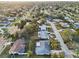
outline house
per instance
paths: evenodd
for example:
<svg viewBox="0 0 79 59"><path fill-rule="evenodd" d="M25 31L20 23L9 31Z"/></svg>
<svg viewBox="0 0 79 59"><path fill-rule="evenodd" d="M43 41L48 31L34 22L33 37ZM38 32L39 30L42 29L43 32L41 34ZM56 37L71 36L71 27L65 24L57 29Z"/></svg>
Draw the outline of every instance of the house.
<svg viewBox="0 0 79 59"><path fill-rule="evenodd" d="M53 19L54 22L62 22L62 20L60 19Z"/></svg>
<svg viewBox="0 0 79 59"><path fill-rule="evenodd" d="M52 19L52 16L47 16L47 20L52 21L53 17Z"/></svg>
<svg viewBox="0 0 79 59"><path fill-rule="evenodd" d="M36 46L35 51L36 55L49 55L50 53L50 48L49 41L47 40L41 40L36 42Z"/></svg>
<svg viewBox="0 0 79 59"><path fill-rule="evenodd" d="M48 31L39 31L38 33L38 37L41 39L49 39L49 36Z"/></svg>
<svg viewBox="0 0 79 59"><path fill-rule="evenodd" d="M42 24L44 25L39 26L38 38L39 37L41 39L49 39L48 31L46 29L46 25Z"/></svg>
<svg viewBox="0 0 79 59"><path fill-rule="evenodd" d="M69 21L70 18L65 16L64 19L67 20L68 19Z"/></svg>
<svg viewBox="0 0 79 59"><path fill-rule="evenodd" d="M74 23L74 20L70 19L66 21L69 21L67 22Z"/></svg>
<svg viewBox="0 0 79 59"><path fill-rule="evenodd" d="M42 24L44 25L39 26L40 31L45 30L46 32L46 25Z"/></svg>
<svg viewBox="0 0 79 59"><path fill-rule="evenodd" d="M6 26L10 24L10 22L8 21L4 21L6 22L0 22L1 25Z"/></svg>
<svg viewBox="0 0 79 59"><path fill-rule="evenodd" d="M60 22L59 24L63 27L68 27L71 26L67 23Z"/></svg>
<svg viewBox="0 0 79 59"><path fill-rule="evenodd" d="M16 17L7 17L8 21L14 21Z"/></svg>
<svg viewBox="0 0 79 59"><path fill-rule="evenodd" d="M38 20L37 23L40 24L42 23L42 20Z"/></svg>
<svg viewBox="0 0 79 59"><path fill-rule="evenodd" d="M25 51L25 40L23 39L19 39L15 41L13 45L9 51L9 54L14 54L23 55L23 54Z"/></svg>
<svg viewBox="0 0 79 59"><path fill-rule="evenodd" d="M0 34L3 34L4 32L0 27Z"/></svg>
<svg viewBox="0 0 79 59"><path fill-rule="evenodd" d="M79 23L74 23L74 28L79 29Z"/></svg>
<svg viewBox="0 0 79 59"><path fill-rule="evenodd" d="M71 23L74 23L74 20L73 20L68 17L64 17L65 20Z"/></svg>

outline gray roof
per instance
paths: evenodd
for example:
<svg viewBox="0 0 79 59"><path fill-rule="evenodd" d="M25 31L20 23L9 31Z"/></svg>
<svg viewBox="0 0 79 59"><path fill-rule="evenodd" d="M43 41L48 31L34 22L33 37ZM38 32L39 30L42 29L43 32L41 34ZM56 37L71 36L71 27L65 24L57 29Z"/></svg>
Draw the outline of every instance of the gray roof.
<svg viewBox="0 0 79 59"><path fill-rule="evenodd" d="M48 31L39 31L38 33L38 37L42 39L49 39L49 36Z"/></svg>
<svg viewBox="0 0 79 59"><path fill-rule="evenodd" d="M39 26L40 30L46 30L46 25L42 24L44 25Z"/></svg>
<svg viewBox="0 0 79 59"><path fill-rule="evenodd" d="M75 23L74 25L77 30L79 27L79 23Z"/></svg>
<svg viewBox="0 0 79 59"><path fill-rule="evenodd" d="M49 55L50 53L49 41L47 40L44 40L36 42L36 46L35 53L38 55ZM38 45L38 43L39 43L39 44Z"/></svg>

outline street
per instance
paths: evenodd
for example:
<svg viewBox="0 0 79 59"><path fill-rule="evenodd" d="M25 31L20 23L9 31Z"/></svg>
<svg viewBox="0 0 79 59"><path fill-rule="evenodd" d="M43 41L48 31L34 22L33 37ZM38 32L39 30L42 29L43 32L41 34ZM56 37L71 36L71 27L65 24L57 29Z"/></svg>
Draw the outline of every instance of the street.
<svg viewBox="0 0 79 59"><path fill-rule="evenodd" d="M66 59L67 58L73 58L73 57L70 50L68 48L64 42L62 38L55 25L53 22L47 21L47 22L51 24L52 28L52 29L54 32L58 41L60 42L61 49L64 51Z"/></svg>

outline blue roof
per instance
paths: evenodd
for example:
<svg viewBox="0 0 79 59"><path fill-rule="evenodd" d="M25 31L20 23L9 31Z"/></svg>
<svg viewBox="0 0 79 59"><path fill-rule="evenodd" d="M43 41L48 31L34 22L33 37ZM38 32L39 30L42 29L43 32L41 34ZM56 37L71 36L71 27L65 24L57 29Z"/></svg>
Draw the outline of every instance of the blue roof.
<svg viewBox="0 0 79 59"><path fill-rule="evenodd" d="M40 42L40 46L36 46L36 51L35 51L37 55L42 55L46 54L49 55L50 51L49 42L45 40L43 41L38 41Z"/></svg>

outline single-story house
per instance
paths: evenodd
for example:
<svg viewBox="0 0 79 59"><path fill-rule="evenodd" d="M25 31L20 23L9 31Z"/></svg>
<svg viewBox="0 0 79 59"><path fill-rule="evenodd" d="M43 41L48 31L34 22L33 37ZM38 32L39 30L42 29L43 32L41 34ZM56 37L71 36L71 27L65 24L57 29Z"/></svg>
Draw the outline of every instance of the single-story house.
<svg viewBox="0 0 79 59"><path fill-rule="evenodd" d="M68 17L64 17L64 19L71 23L74 23L74 20L73 20Z"/></svg>
<svg viewBox="0 0 79 59"><path fill-rule="evenodd" d="M69 21L70 23L74 23L74 20L70 19L66 21Z"/></svg>
<svg viewBox="0 0 79 59"><path fill-rule="evenodd" d="M19 39L15 41L13 45L9 51L9 54L14 54L23 55L23 54L25 51L25 40L23 39Z"/></svg>
<svg viewBox="0 0 79 59"><path fill-rule="evenodd" d="M40 24L42 23L42 20L38 20L37 23Z"/></svg>
<svg viewBox="0 0 79 59"><path fill-rule="evenodd" d="M60 25L63 27L68 27L71 26L67 23L60 22Z"/></svg>
<svg viewBox="0 0 79 59"><path fill-rule="evenodd" d="M62 20L60 19L53 19L54 22L62 22Z"/></svg>
<svg viewBox="0 0 79 59"><path fill-rule="evenodd" d="M10 22L8 21L4 21L6 22L0 22L1 25L6 26L10 24Z"/></svg>
<svg viewBox="0 0 79 59"><path fill-rule="evenodd" d="M65 16L64 19L67 20L68 19L69 21L70 18Z"/></svg>
<svg viewBox="0 0 79 59"><path fill-rule="evenodd" d="M12 21L15 20L16 17L7 17L8 21Z"/></svg>
<svg viewBox="0 0 79 59"><path fill-rule="evenodd" d="M74 23L74 28L79 29L79 23Z"/></svg>
<svg viewBox="0 0 79 59"><path fill-rule="evenodd" d="M48 44L50 44L48 40L41 40L36 42L36 46L35 51L36 55L49 55L50 53L50 45Z"/></svg>
<svg viewBox="0 0 79 59"><path fill-rule="evenodd" d="M42 30L46 30L46 25L42 24L44 25L39 26L40 32Z"/></svg>
<svg viewBox="0 0 79 59"><path fill-rule="evenodd" d="M53 17L52 19L52 16L47 16L46 20L47 18L47 20L52 21Z"/></svg>
<svg viewBox="0 0 79 59"><path fill-rule="evenodd" d="M0 34L3 34L4 32L0 27Z"/></svg>
<svg viewBox="0 0 79 59"><path fill-rule="evenodd" d="M41 39L49 39L49 36L48 31L39 31L38 33L38 37Z"/></svg>

